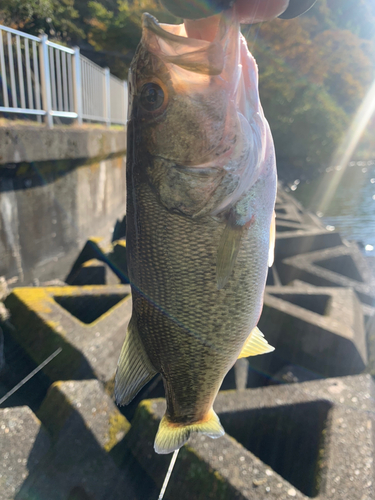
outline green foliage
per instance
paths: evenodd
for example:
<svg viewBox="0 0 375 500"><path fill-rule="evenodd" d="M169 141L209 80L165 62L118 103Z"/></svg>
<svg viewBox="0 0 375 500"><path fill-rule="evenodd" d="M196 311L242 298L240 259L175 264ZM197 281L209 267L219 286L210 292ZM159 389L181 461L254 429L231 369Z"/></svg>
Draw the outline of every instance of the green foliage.
<svg viewBox="0 0 375 500"><path fill-rule="evenodd" d="M296 75L294 68L286 65L285 61L272 55L263 46L263 51L259 51L258 58L260 77L260 93L265 115L269 120L275 143L278 160L283 163L290 163L296 167L308 169L312 169L324 163L328 163L332 155L332 146L338 143L348 124L348 118L345 112L339 108L327 92L319 85L311 82L306 78Z"/></svg>
<svg viewBox="0 0 375 500"><path fill-rule="evenodd" d="M125 78L127 73L128 66L132 58L141 36L141 14L146 11L154 15L162 22L176 22L176 19L161 8L155 0L118 0L115 9L106 8L102 2L92 1L88 3L88 8L89 12L85 22L88 26L87 33L87 38L92 47L99 51L103 51L110 55L109 65L114 73L121 78Z"/></svg>
<svg viewBox="0 0 375 500"><path fill-rule="evenodd" d="M43 32L47 33L50 37L68 43L85 37L84 31L77 23L79 15L78 11L74 8L74 0L0 0L0 23L10 27L24 31L30 34L38 35Z"/></svg>

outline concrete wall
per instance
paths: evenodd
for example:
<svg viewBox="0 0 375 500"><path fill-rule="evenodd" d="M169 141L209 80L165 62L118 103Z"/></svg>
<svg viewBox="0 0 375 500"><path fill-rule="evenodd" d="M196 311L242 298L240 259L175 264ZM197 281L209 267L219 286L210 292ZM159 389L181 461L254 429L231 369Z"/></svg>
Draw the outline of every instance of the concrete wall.
<svg viewBox="0 0 375 500"><path fill-rule="evenodd" d="M126 204L125 169L126 135L124 130L78 129L56 128L52 130L35 127L13 127L0 129L0 274L8 278L18 277L17 284L28 284L36 279L43 281L55 278L64 279L80 249L90 235L101 236L109 240L116 219L124 217Z"/></svg>

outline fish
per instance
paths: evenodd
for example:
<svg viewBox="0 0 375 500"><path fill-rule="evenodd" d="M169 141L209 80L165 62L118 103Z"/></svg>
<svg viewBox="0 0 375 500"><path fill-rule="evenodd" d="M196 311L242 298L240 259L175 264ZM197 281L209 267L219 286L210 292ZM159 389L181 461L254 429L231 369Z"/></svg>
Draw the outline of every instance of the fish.
<svg viewBox="0 0 375 500"><path fill-rule="evenodd" d="M232 9L221 13L215 40L207 41L188 37L184 25L164 25L145 12L142 19L142 37L130 67L128 83L129 94L127 144L127 226L126 241L128 269L132 292L132 313L118 363L115 380L115 398L119 405L128 404L146 383L159 373L163 380L167 405L155 438L154 449L159 454L171 453L185 444L194 431L217 439L225 432L212 406L225 376L238 358L267 353L274 351L256 325L261 313L268 266L272 265L275 241L275 206L277 178L274 146L271 133L259 99L257 65L248 48Z"/></svg>

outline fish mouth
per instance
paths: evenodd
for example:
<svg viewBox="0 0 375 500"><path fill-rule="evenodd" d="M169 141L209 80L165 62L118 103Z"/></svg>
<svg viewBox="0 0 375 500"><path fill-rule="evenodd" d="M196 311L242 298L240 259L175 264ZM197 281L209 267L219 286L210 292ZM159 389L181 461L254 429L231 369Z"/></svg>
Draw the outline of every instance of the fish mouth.
<svg viewBox="0 0 375 500"><path fill-rule="evenodd" d="M223 41L227 31L228 17L222 14L217 34L213 42L188 37L186 31L184 24L178 25L163 24L158 22L155 17L148 13L144 13L142 18L143 32L142 42L146 44L149 51L160 57L166 62L173 64L192 72L208 75L216 76L222 74L225 64L225 49Z"/></svg>

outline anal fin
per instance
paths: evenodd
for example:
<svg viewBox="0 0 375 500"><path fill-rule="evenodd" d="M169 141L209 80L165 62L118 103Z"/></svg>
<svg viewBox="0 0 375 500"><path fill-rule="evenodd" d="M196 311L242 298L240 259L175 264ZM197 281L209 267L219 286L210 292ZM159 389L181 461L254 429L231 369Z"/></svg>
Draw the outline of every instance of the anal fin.
<svg viewBox="0 0 375 500"><path fill-rule="evenodd" d="M135 322L132 318L129 324L126 336L120 355L118 362L115 380L115 394L116 402L120 405L125 405L129 403L146 383L154 377L156 371L149 360L148 356L140 339Z"/></svg>
<svg viewBox="0 0 375 500"><path fill-rule="evenodd" d="M244 226L239 226L233 225L228 221L221 237L219 244L217 255L216 273L217 275L217 288L220 289L224 288L234 268L239 250L244 228Z"/></svg>
<svg viewBox="0 0 375 500"><path fill-rule="evenodd" d="M154 448L157 454L165 454L170 453L178 449L187 442L192 432L195 432L206 435L212 438L217 438L223 436L225 432L218 417L212 408L211 409L203 420L191 424L183 425L176 424L170 421L166 415L164 415L159 425L159 428L155 439Z"/></svg>
<svg viewBox="0 0 375 500"><path fill-rule="evenodd" d="M239 359L245 357L258 355L272 352L275 348L270 345L264 337L264 336L257 326L251 332L244 345L238 358Z"/></svg>

